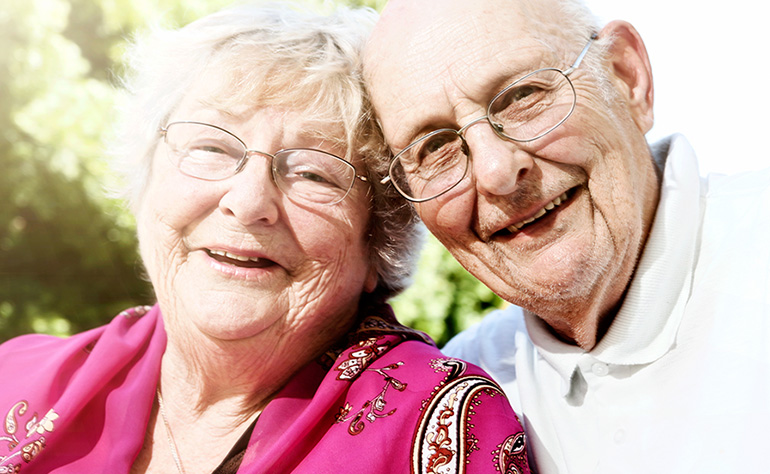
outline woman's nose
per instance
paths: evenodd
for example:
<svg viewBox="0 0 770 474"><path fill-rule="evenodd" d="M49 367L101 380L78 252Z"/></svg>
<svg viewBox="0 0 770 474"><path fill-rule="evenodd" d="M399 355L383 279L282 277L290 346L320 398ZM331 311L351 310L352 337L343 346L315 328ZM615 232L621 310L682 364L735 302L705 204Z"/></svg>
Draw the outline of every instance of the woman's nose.
<svg viewBox="0 0 770 474"><path fill-rule="evenodd" d="M271 157L253 153L247 157L246 162L238 173L224 181L225 190L219 202L219 208L226 215L234 217L244 226L249 226L257 224L272 225L278 220L280 213L279 205L282 198L282 193L273 182L271 167Z"/></svg>

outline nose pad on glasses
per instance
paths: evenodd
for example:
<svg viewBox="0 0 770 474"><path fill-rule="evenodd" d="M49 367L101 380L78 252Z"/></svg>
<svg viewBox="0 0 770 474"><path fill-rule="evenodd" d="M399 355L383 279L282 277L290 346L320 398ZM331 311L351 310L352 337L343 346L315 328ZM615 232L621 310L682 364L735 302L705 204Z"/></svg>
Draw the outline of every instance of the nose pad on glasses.
<svg viewBox="0 0 770 474"><path fill-rule="evenodd" d="M239 167L237 173L227 180L225 189L219 199L219 209L226 215L233 217L244 226L250 226L259 223L268 225L273 224L278 220L280 215L279 204L283 192L278 188L274 180L270 162L263 163L258 159L256 164L249 169L247 165L253 155L266 156L262 153L257 152L248 154Z"/></svg>
<svg viewBox="0 0 770 474"><path fill-rule="evenodd" d="M252 157L261 157L266 160L268 172L269 172L271 182L275 185L273 174L273 169L274 157L267 153L255 150L247 150L244 157L239 164L234 174L238 174L244 170L252 160Z"/></svg>

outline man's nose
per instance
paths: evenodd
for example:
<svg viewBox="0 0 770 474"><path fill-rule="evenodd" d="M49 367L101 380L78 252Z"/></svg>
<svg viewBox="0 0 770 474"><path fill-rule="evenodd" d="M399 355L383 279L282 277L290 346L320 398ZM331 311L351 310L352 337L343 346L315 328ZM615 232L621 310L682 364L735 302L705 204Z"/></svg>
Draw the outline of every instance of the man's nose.
<svg viewBox="0 0 770 474"><path fill-rule="evenodd" d="M471 155L472 170L477 191L485 196L503 196L511 194L517 187L534 165L533 157L516 143L499 137L489 126L477 126L467 131L465 136Z"/></svg>
<svg viewBox="0 0 770 474"><path fill-rule="evenodd" d="M282 198L282 193L273 181L271 167L271 157L251 152L241 171L223 182L225 189L219 203L220 210L226 215L234 217L244 226L248 226L260 223L267 225L275 224L280 215L279 204Z"/></svg>

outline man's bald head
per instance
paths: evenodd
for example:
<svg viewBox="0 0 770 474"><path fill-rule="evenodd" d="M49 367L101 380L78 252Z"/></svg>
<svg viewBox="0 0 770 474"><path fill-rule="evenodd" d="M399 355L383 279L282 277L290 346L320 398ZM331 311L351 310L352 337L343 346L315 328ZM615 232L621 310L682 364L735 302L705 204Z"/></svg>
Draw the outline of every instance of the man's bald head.
<svg viewBox="0 0 770 474"><path fill-rule="evenodd" d="M575 41L585 37L596 27L596 20L580 0L479 0L471 3L464 0L389 0L382 12L365 51L365 70L368 78L378 73L379 67L414 67L413 61L421 61L438 53L434 45L441 43L446 53L456 49L468 40L468 35L489 35L493 41L496 32L504 33L514 27L530 36L550 43L553 38L562 38L567 41ZM399 62L391 62L395 57L402 58ZM398 72L390 70L388 74Z"/></svg>
<svg viewBox="0 0 770 474"><path fill-rule="evenodd" d="M596 343L624 295L654 215L659 184L644 135L652 125L652 75L644 45L635 29L626 22L612 22L598 32L591 14L576 0L390 0L371 38L364 59L364 71L372 101L390 149L397 155L392 178L406 196L416 200L415 207L423 222L461 264L500 296L535 313L563 337L588 350ZM517 139L505 132L529 128L535 134ZM426 195L410 194L412 189L427 190Z"/></svg>

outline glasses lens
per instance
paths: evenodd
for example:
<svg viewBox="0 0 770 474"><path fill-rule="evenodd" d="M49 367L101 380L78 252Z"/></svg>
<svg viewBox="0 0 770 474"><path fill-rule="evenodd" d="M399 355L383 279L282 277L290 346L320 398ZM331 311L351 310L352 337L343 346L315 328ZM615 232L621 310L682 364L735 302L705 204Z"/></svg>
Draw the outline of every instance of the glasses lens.
<svg viewBox="0 0 770 474"><path fill-rule="evenodd" d="M459 133L453 130L437 130L416 141L397 155L391 165L390 176L394 184L403 195L415 201L425 201L441 195L459 183L466 174L468 160L467 149Z"/></svg>
<svg viewBox="0 0 770 474"><path fill-rule="evenodd" d="M509 139L520 141L529 141L539 138L553 130L567 119L574 109L576 100L574 88L568 78L557 69L543 69L534 72L520 79L506 88L491 101L488 110L489 119L498 133Z"/></svg>
<svg viewBox="0 0 770 474"><path fill-rule="evenodd" d="M273 173L276 184L290 198L312 203L333 204L344 199L354 184L356 171L352 164L338 157L318 150L308 149L291 149L282 151L276 154L273 160Z"/></svg>
<svg viewBox="0 0 770 474"><path fill-rule="evenodd" d="M210 125L198 123L176 122L168 125L165 137L168 148L168 156L181 172L192 177L210 180L218 180L234 175L245 155L246 147L238 138L226 131Z"/></svg>

